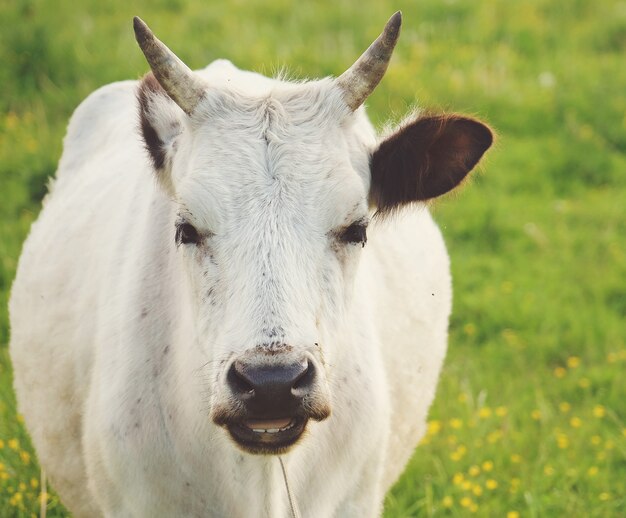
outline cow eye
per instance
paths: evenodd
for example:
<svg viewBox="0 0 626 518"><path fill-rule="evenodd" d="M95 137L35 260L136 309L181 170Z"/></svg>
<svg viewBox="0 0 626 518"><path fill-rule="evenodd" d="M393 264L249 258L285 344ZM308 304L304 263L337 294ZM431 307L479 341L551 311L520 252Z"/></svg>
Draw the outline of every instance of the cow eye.
<svg viewBox="0 0 626 518"><path fill-rule="evenodd" d="M360 244L364 247L367 241L367 237L366 232L367 226L366 222L362 221L358 221L343 229L339 234L339 239L343 242L349 244Z"/></svg>
<svg viewBox="0 0 626 518"><path fill-rule="evenodd" d="M189 223L185 222L181 222L176 224L175 240L178 245L183 244L198 244L200 237L195 227Z"/></svg>

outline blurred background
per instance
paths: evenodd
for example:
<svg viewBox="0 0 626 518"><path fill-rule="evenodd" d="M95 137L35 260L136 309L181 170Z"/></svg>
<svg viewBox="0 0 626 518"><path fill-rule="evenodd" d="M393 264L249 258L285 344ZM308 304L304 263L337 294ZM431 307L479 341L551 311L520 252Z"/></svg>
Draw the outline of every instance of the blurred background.
<svg viewBox="0 0 626 518"><path fill-rule="evenodd" d="M402 34L387 75L367 104L375 126L399 120L412 106L473 114L491 123L499 135L498 144L462 191L437 202L432 209L446 237L452 260L455 292L449 351L426 436L401 480L387 497L385 516L626 517L626 303L626 1L395 0L271 1L106 0L60 1L12 0L0 4L0 517L30 517L39 512L40 482L36 457L15 407L7 348L9 335L6 305L20 250L60 156L66 123L76 105L97 87L118 80L140 77L148 68L133 38L131 17L138 14L191 68L199 68L218 57L230 58L237 66L271 75L285 67L294 78L340 75L379 33L389 16L400 8L404 15ZM49 516L69 516L51 490L46 496Z"/></svg>

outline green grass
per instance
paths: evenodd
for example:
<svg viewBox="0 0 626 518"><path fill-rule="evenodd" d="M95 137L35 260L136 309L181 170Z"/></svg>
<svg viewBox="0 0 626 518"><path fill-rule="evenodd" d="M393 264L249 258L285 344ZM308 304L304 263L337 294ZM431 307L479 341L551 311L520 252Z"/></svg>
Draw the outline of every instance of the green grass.
<svg viewBox="0 0 626 518"><path fill-rule="evenodd" d="M140 76L147 68L133 38L130 19L139 13L191 67L200 67L216 57L227 57L241 67L271 73L285 65L297 76L313 77L341 73L378 33L387 17L399 8L404 12L404 31L387 76L368 103L375 124L400 117L410 104L472 113L487 119L499 131L499 143L469 187L433 207L451 250L456 296L448 355L426 437L405 474L387 498L385 517L450 516L623 516L626 508L626 385L622 378L626 362L626 6L620 1L474 1L466 0L290 2L286 0L215 2L168 0L132 2L87 0L81 3L22 1L0 3L0 357L0 516L29 516L38 512L39 470L27 436L16 413L6 344L9 336L6 302L23 239L37 214L48 177L54 173L68 116L83 97L103 83ZM48 517L68 516L55 496L49 496Z"/></svg>

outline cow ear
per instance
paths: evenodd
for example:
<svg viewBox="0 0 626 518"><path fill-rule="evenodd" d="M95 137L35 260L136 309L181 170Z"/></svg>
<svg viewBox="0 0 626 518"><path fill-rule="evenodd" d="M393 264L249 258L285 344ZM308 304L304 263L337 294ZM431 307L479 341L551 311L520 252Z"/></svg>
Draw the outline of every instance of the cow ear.
<svg viewBox="0 0 626 518"><path fill-rule="evenodd" d="M378 213L383 215L410 202L423 201L435 198L455 188L476 165L493 141L493 134L487 126L480 122L471 118L454 115L425 115L411 120L382 142L372 156L371 173L370 203L378 208Z"/></svg>
<svg viewBox="0 0 626 518"><path fill-rule="evenodd" d="M137 94L139 108L140 128L144 143L160 184L171 195L175 193L171 177L171 164L176 148L177 137L182 133L185 114L168 95L150 71L141 81Z"/></svg>

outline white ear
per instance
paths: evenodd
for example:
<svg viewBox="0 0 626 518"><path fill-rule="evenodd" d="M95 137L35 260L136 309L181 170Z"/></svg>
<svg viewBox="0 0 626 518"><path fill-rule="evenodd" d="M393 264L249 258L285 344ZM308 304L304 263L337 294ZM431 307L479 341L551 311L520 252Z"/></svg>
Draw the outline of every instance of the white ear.
<svg viewBox="0 0 626 518"><path fill-rule="evenodd" d="M177 138L183 131L183 120L186 116L182 110L168 95L158 82L152 73L148 73L140 83L137 95L142 136L147 150L155 170L158 181L168 194L173 196L175 192L171 176L171 166L176 147Z"/></svg>

